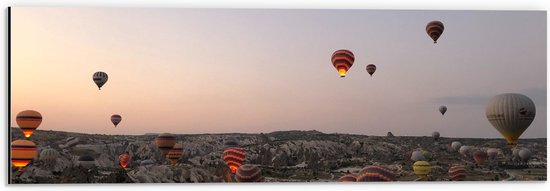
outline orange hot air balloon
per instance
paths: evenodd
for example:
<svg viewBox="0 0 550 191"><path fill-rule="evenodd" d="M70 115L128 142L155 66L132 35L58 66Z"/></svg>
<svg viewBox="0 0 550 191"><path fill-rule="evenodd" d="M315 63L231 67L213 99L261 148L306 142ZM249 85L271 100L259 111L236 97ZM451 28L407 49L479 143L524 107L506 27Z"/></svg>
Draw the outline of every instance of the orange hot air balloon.
<svg viewBox="0 0 550 191"><path fill-rule="evenodd" d="M225 161L226 165L228 165L232 173L235 173L236 171L241 165L245 160L245 152L241 149L237 147L230 147L225 150L223 154L223 157Z"/></svg>
<svg viewBox="0 0 550 191"><path fill-rule="evenodd" d="M347 50L338 50L333 53L333 54L331 58L333 65L337 70L340 74L341 77L345 77L345 76L347 72L353 64L354 62L354 55L351 51Z"/></svg>
<svg viewBox="0 0 550 191"><path fill-rule="evenodd" d="M348 174L344 175L337 180L337 182L356 182L357 180L357 175L353 174Z"/></svg>
<svg viewBox="0 0 550 191"><path fill-rule="evenodd" d="M376 70L376 66L374 64L371 64L367 65L366 69L367 71L370 75L371 76L373 75Z"/></svg>
<svg viewBox="0 0 550 191"><path fill-rule="evenodd" d="M175 165L176 164L178 159L183 155L183 145L180 143L176 143L173 148L169 151L167 155L167 159L171 162L172 165Z"/></svg>
<svg viewBox="0 0 550 191"><path fill-rule="evenodd" d="M438 21L432 21L427 24L426 29L427 34L431 37L434 42L434 44L437 43L438 38L441 36L444 30L444 26L442 22Z"/></svg>
<svg viewBox="0 0 550 191"><path fill-rule="evenodd" d="M128 164L131 159L131 156L125 153L124 153L120 155L119 156L119 162L122 168L125 169L126 169L127 164Z"/></svg>
<svg viewBox="0 0 550 191"><path fill-rule="evenodd" d="M17 140L12 142L11 143L11 157L12 165L19 168L19 171L22 171L23 167L27 166L36 156L37 155L37 151L36 144L30 141L26 140Z"/></svg>
<svg viewBox="0 0 550 191"><path fill-rule="evenodd" d="M262 175L261 170L258 166L248 165L250 164L246 164L241 166L237 169L235 176L236 181L239 182L262 182L264 179Z"/></svg>
<svg viewBox="0 0 550 191"><path fill-rule="evenodd" d="M18 113L16 117L16 121L19 127L23 132L26 138L29 138L32 134L38 127L41 123L42 121L42 117L40 113L36 111L32 110L26 110Z"/></svg>
<svg viewBox="0 0 550 191"><path fill-rule="evenodd" d="M168 153L173 147L176 143L176 138L174 135L167 133L162 133L164 134L160 134L155 140L156 144L160 151L162 155L167 155Z"/></svg>
<svg viewBox="0 0 550 191"><path fill-rule="evenodd" d="M116 114L114 115L112 115L111 118L112 123L115 125L116 128L117 126L121 121L122 119L120 115Z"/></svg>

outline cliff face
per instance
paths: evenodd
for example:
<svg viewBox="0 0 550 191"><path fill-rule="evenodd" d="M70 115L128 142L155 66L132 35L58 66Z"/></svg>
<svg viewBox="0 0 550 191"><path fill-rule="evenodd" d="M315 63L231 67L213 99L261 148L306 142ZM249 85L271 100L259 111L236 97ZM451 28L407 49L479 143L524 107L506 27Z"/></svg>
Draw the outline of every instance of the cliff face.
<svg viewBox="0 0 550 191"><path fill-rule="evenodd" d="M412 169L411 153L416 150L429 152L433 169L431 180L448 180L447 169L451 164L459 163L475 167L472 159L461 155L449 147L452 141L460 141L466 145L471 145L481 149L494 148L508 149L501 139L452 139L442 137L437 143L430 137L383 137L339 134L326 134L316 131L283 131L264 134L223 134L177 135L177 140L183 144L184 153L176 165L170 165L165 156L161 155L154 141L155 135L130 136L82 134L39 130L34 133L30 140L37 144L39 152L46 148L54 149L60 153L55 161L41 161L37 158L20 173L12 168L12 183L180 183L203 182L224 182L227 177L227 168L222 157L224 140L237 139L247 155L245 163L260 165L265 181L271 182L282 181L335 181L344 173L356 173L363 167L369 165L383 165L398 175L398 180L407 181L416 179ZM544 173L523 179L546 179L546 139L522 140L522 146L531 149L533 154L531 162L544 165ZM86 168L79 165L78 157L86 154L94 158L92 167ZM123 153L129 153L131 160L125 170L119 166L118 156ZM24 138L18 129L12 129L12 140ZM504 178L504 170L490 172ZM507 160L503 152L497 158L501 161Z"/></svg>

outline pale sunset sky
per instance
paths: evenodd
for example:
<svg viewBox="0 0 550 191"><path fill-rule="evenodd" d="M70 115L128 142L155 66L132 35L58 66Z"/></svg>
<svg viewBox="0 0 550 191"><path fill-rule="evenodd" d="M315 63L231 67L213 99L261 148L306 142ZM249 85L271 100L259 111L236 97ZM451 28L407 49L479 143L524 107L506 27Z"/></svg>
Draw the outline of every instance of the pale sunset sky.
<svg viewBox="0 0 550 191"><path fill-rule="evenodd" d="M141 134L150 132L191 133L255 133L288 130L317 130L327 133L342 133L384 135L389 131L398 136L429 136L434 131L439 131L443 137L502 137L485 118L485 107L491 97L503 93L522 93L534 101L537 111L536 118L521 138L538 138L547 136L547 88L546 11L438 11L230 9L108 8L41 8L13 7L11 17L11 126L16 127L15 115L22 110L33 109L42 113L43 121L39 129L104 134ZM355 54L355 62L345 78L340 78L330 59L333 51L346 48ZM426 24L433 20L441 20L446 28L436 45L425 32ZM97 71L105 71L109 76L108 82L99 91L91 76ZM111 114L121 114L122 122L115 129L110 120ZM375 64L378 70L371 78L364 68L369 64ZM446 105L448 110L444 117L438 111L439 105Z"/></svg>

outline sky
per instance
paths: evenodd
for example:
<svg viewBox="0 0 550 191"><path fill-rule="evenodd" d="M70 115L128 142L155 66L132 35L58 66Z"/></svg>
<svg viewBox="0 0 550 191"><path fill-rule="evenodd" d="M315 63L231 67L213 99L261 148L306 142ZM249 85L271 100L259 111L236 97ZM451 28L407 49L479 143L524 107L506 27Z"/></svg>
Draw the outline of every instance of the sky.
<svg viewBox="0 0 550 191"><path fill-rule="evenodd" d="M390 131L397 136L429 136L434 131L439 131L443 137L501 138L485 117L485 106L494 95L511 92L525 94L533 100L538 111L535 119L522 138L547 137L546 11L412 11L372 10L225 9L111 8L30 8L16 7L12 10L11 85L11 125L16 127L15 116L19 111L30 109L39 111L44 119L39 129L104 134L141 134L150 132L191 133L254 133L290 130L316 130L328 133L383 135ZM355 62L345 78L340 78L329 57L338 49L347 49L355 53ZM431 20L441 20L445 25L445 31L435 45L426 33L425 26ZM91 79L95 71L105 71L110 77L100 91ZM112 114L122 114L122 122L115 129L110 120ZM371 78L364 68L369 64L375 64L378 70ZM438 111L439 105L446 105L448 110L444 117Z"/></svg>

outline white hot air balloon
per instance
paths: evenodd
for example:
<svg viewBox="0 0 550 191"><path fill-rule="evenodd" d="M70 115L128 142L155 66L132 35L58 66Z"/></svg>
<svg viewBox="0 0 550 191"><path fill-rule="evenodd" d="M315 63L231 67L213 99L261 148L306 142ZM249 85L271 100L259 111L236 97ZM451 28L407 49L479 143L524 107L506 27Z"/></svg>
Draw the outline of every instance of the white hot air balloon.
<svg viewBox="0 0 550 191"><path fill-rule="evenodd" d="M471 146L461 146L459 150L459 153L465 156L469 156L467 155L471 154L473 147Z"/></svg>
<svg viewBox="0 0 550 191"><path fill-rule="evenodd" d="M423 155L422 151L414 151L411 155L411 160L415 162L418 161L422 161L426 160L425 156Z"/></svg>
<svg viewBox="0 0 550 191"><path fill-rule="evenodd" d="M531 157L531 153L529 149L524 148L520 150L518 154L520 159L524 162L527 162Z"/></svg>
<svg viewBox="0 0 550 191"><path fill-rule="evenodd" d="M432 133L432 137L433 137L435 141L438 141L440 136L440 133L436 131Z"/></svg>
<svg viewBox="0 0 550 191"><path fill-rule="evenodd" d="M535 106L532 100L525 95L513 93L507 93L505 94L501 94L494 97L490 100L486 108L486 116L490 123L500 132L510 145L516 145L518 139L525 130L527 129L534 119L536 112Z"/></svg>
<svg viewBox="0 0 550 191"><path fill-rule="evenodd" d="M459 151L459 150L462 145L460 142L456 141L455 141L451 143L451 146L454 151Z"/></svg>

